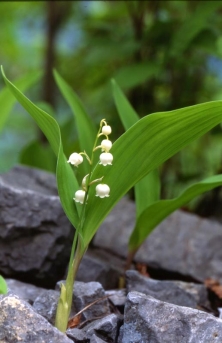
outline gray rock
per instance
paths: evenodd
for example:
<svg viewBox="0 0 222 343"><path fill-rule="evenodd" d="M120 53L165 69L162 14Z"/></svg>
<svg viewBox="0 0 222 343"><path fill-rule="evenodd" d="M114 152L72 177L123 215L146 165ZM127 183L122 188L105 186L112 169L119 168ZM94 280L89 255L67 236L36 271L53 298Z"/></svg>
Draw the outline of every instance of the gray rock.
<svg viewBox="0 0 222 343"><path fill-rule="evenodd" d="M117 288L118 286L120 276L124 274L124 265L125 261L122 259L115 256L114 255L100 249L89 249L83 258L80 265L79 269L77 273L76 280L84 282L96 281L102 284L105 289L110 289Z"/></svg>
<svg viewBox="0 0 222 343"><path fill-rule="evenodd" d="M122 343L179 343L205 343L222 342L222 320L204 312L163 302L138 292L132 292L128 294L125 309L124 324L121 331L122 338L117 342Z"/></svg>
<svg viewBox="0 0 222 343"><path fill-rule="evenodd" d="M119 320L118 316L114 314L110 314L110 315L104 317L100 319L96 320L84 327L84 330L88 338L92 337L93 334L97 335L101 338L108 342L112 343L116 342L118 329L119 327Z"/></svg>
<svg viewBox="0 0 222 343"><path fill-rule="evenodd" d="M77 328L72 328L74 329L68 329L66 332L67 336L71 339L74 341L72 342L79 343L89 343L90 341L89 337L88 339L86 333L84 331Z"/></svg>
<svg viewBox="0 0 222 343"><path fill-rule="evenodd" d="M206 278L212 278L222 282L222 270L221 266L222 256L222 251L221 247L222 241L222 225L216 222L204 219L197 216L180 211L176 211L162 222L151 234L140 248L135 257L135 261L145 263L150 267L163 269L167 271L176 272L193 278L203 282ZM127 253L127 243L135 223L135 205L124 197L106 219L98 231L94 241L96 247L107 249L115 253L119 256L125 257Z"/></svg>
<svg viewBox="0 0 222 343"><path fill-rule="evenodd" d="M52 290L46 290L38 297L37 297L33 304L33 308L35 311L46 319L53 325L55 324L55 320L56 312L58 301L60 294L58 291Z"/></svg>
<svg viewBox="0 0 222 343"><path fill-rule="evenodd" d="M5 295L7 296L0 296L0 343L14 343L18 342L25 343L56 343L71 343L72 341L59 331L48 323L48 321L41 316L37 314L29 304L15 296Z"/></svg>
<svg viewBox="0 0 222 343"><path fill-rule="evenodd" d="M124 326L123 324L120 328L118 338L117 343L122 343L124 331Z"/></svg>
<svg viewBox="0 0 222 343"><path fill-rule="evenodd" d="M7 277L19 278L40 286L53 287L58 279L63 278L65 269L68 262L73 230L61 207L59 198L57 195L55 178L52 174L35 169L22 166L17 166L8 173L0 175L0 272Z"/></svg>
<svg viewBox="0 0 222 343"><path fill-rule="evenodd" d="M94 246L100 248L113 252L119 256L126 257L127 253L128 240L132 231L134 227L136 218L135 213L135 202L131 201L124 197L118 203L112 211L106 218L100 227L93 241Z"/></svg>
<svg viewBox="0 0 222 343"><path fill-rule="evenodd" d="M21 299L26 301L32 305L35 300L35 299L43 293L44 293L45 289L43 288L37 287L31 284L25 283L17 280L11 279L6 279L7 284L8 288L8 291L10 291L16 295Z"/></svg>
<svg viewBox="0 0 222 343"><path fill-rule="evenodd" d="M181 306L185 306L193 308L198 308L198 306L204 306L209 305L207 298L207 290L204 285L198 285L193 283L189 283L172 281L161 281L148 278L142 275L136 271L130 270L126 272L126 284L127 292L135 291L140 292L144 294L152 296L157 299L177 305Z"/></svg>
<svg viewBox="0 0 222 343"><path fill-rule="evenodd" d="M109 290L104 293L109 296L109 300L117 307L123 307L125 305L126 297L126 289L120 289L116 290Z"/></svg>
<svg viewBox="0 0 222 343"><path fill-rule="evenodd" d="M93 334L90 340L90 343L105 343L107 342L103 340L94 334Z"/></svg>
<svg viewBox="0 0 222 343"><path fill-rule="evenodd" d="M211 306L208 297L208 291L205 285L203 284L198 284L190 282L175 281L171 281L173 282L180 288L188 293L193 296L197 304L197 307L201 306L199 307L205 308L211 310Z"/></svg>
<svg viewBox="0 0 222 343"><path fill-rule="evenodd" d="M74 285L73 304L73 313L76 313L84 309L87 305L91 304L95 301L104 298L106 295L104 290L100 283L96 282L83 283L83 282L76 281ZM110 314L110 310L109 305L107 298L99 301L91 306L82 313L82 319L87 320L96 319L96 318ZM61 281L56 284L56 290L60 290L60 286L62 282L64 283L64 281Z"/></svg>

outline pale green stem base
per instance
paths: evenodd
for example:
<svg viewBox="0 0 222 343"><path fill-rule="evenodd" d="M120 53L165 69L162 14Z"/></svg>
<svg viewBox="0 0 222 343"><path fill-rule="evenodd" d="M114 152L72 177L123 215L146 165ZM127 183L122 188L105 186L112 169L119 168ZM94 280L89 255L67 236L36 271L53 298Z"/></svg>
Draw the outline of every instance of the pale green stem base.
<svg viewBox="0 0 222 343"><path fill-rule="evenodd" d="M66 285L62 284L60 296L57 307L55 323L55 327L59 330L64 333L67 329L67 326L71 309L72 303L74 284L75 277L80 263L84 253L84 251L81 251L80 246L78 243L77 248L76 255L74 259L72 264L70 264L67 277L65 284Z"/></svg>

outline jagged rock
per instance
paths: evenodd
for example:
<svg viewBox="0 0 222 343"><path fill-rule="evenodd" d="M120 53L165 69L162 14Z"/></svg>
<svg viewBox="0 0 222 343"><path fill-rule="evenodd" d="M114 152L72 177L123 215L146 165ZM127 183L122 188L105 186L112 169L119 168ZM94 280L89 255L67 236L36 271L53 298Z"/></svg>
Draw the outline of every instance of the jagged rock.
<svg viewBox="0 0 222 343"><path fill-rule="evenodd" d="M89 339L93 334L97 335L101 338L108 342L112 343L116 342L118 329L119 327L119 320L118 316L114 314L110 314L110 315L104 317L100 319L96 320L84 327L84 331Z"/></svg>
<svg viewBox="0 0 222 343"><path fill-rule="evenodd" d="M105 296L105 292L101 284L97 282L93 282L85 283L76 281L74 285L73 304L73 313L76 313L83 309L88 305L93 303L95 300L101 300L91 306L82 313L82 319L85 320L96 319L96 318L110 314L110 310L109 305L107 298L103 299ZM65 281L59 281L56 286L56 290L60 290L60 285Z"/></svg>
<svg viewBox="0 0 222 343"><path fill-rule="evenodd" d="M118 343L140 343L144 342L167 343L185 343L189 342L196 343L222 342L222 320L204 312L163 302L138 292L130 292L128 295L125 308L124 324L121 328L121 332Z"/></svg>
<svg viewBox="0 0 222 343"><path fill-rule="evenodd" d="M79 343L89 343L90 341L90 339L89 339L84 331L77 328L72 328L74 329L68 329L66 332L67 336L71 339L74 341L72 342Z"/></svg>
<svg viewBox="0 0 222 343"><path fill-rule="evenodd" d="M52 290L45 290L41 295L36 298L33 304L33 308L35 311L46 319L53 325L55 324L55 319L57 306L60 293L58 291Z"/></svg>
<svg viewBox="0 0 222 343"><path fill-rule="evenodd" d="M72 341L54 327L45 319L34 311L32 307L28 303L14 295L8 295L4 296L0 296L0 343L14 343L18 342L25 343L56 343L71 343Z"/></svg>
<svg viewBox="0 0 222 343"><path fill-rule="evenodd" d="M127 293L132 291L136 291L144 294L152 296L157 299L177 305L181 306L185 306L193 308L198 308L198 306L210 307L207 297L208 296L206 286L199 284L181 282L173 281L161 281L148 278L142 275L136 271L130 270L126 272L126 285Z"/></svg>
<svg viewBox="0 0 222 343"><path fill-rule="evenodd" d="M102 284L105 289L113 289L118 287L119 280L120 276L124 274L124 260L121 259L107 252L100 249L89 249L83 258L80 265L79 269L77 273L76 280L84 282L96 281Z"/></svg>
<svg viewBox="0 0 222 343"><path fill-rule="evenodd" d="M134 227L136 218L135 213L135 202L131 201L124 197L118 203L115 207L107 217L100 227L93 241L94 246L100 248L113 252L118 256L126 257L127 253L127 247L129 238L132 231Z"/></svg>
<svg viewBox="0 0 222 343"><path fill-rule="evenodd" d="M109 300L117 307L123 307L125 305L126 297L126 289L120 289L116 290L109 290L104 293L109 296Z"/></svg>
<svg viewBox="0 0 222 343"><path fill-rule="evenodd" d="M197 308L199 306L206 309L211 310L211 306L208 297L208 291L205 285L203 284L198 284L190 282L175 281L171 281L176 285L183 290L192 295L195 300L197 304Z"/></svg>
<svg viewBox="0 0 222 343"><path fill-rule="evenodd" d="M107 342L103 340L94 334L93 334L90 340L90 343L105 343Z"/></svg>
<svg viewBox="0 0 222 343"><path fill-rule="evenodd" d="M217 222L204 219L192 214L189 214L178 210L163 221L150 235L138 251L135 257L135 261L146 263L149 267L158 268L168 271L179 273L197 280L203 281L207 278L212 278L222 282L222 267L221 269L222 253L221 245L222 237L222 225ZM124 197L106 219L98 231L94 240L94 246L106 249L115 253L119 256L125 257L127 253L127 243L135 223L135 204Z"/></svg>
<svg viewBox="0 0 222 343"><path fill-rule="evenodd" d="M10 291L16 295L21 299L26 301L32 305L35 300L35 299L43 293L45 292L45 289L43 288L37 287L31 284L25 283L17 280L11 279L6 279L7 284L8 288L8 291Z"/></svg>
<svg viewBox="0 0 222 343"><path fill-rule="evenodd" d="M65 269L68 262L73 231L61 207L59 198L57 195L55 178L52 174L35 169L21 166L17 166L7 173L0 175L0 272L6 276L25 280L40 286L53 287L58 279L63 278Z"/></svg>

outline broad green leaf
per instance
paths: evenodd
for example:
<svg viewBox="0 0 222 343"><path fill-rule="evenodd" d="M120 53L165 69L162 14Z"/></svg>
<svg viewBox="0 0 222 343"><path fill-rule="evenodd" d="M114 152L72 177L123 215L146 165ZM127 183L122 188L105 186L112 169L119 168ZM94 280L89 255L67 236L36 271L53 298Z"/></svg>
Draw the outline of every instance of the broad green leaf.
<svg viewBox="0 0 222 343"><path fill-rule="evenodd" d="M16 100L7 87L6 87L1 90L0 95L0 104L1 108L0 115L0 132L3 127L14 104L15 104ZM15 82L16 87L18 87L23 91L24 91L30 87L35 83L38 81L41 76L41 73L37 72L32 72L34 73L28 73L30 74L24 76Z"/></svg>
<svg viewBox="0 0 222 343"><path fill-rule="evenodd" d="M189 44L196 36L198 34L206 27L207 27L210 17L217 9L222 7L222 3L219 1L207 1L205 2L200 2L198 6L194 12L187 19L184 23L178 30L174 36L172 42L171 50L170 50L172 54L178 55L183 53L186 49Z"/></svg>
<svg viewBox="0 0 222 343"><path fill-rule="evenodd" d="M85 110L79 98L72 89L59 74L58 72L54 70L54 76L57 84L61 92L68 103L73 112L76 122L81 151L86 151L89 156L91 156L92 149L93 147L97 132L95 127L93 123L90 119ZM85 171L85 175L89 172L86 165Z"/></svg>
<svg viewBox="0 0 222 343"><path fill-rule="evenodd" d="M93 176L96 179L104 175L103 182L109 185L111 190L109 198L101 199L94 195L94 187L90 187L88 203L86 210L86 217L83 229L84 237L86 245L91 240L99 226L109 212L124 194L141 179L152 170L156 168L192 141L198 138L218 124L222 121L222 101L215 101L188 107L168 112L156 113L147 116L141 119L121 136L113 145L112 149L112 153L114 157L113 165L105 167L98 165L95 169Z"/></svg>
<svg viewBox="0 0 222 343"><path fill-rule="evenodd" d="M174 211L187 203L199 195L222 185L222 174L210 177L195 184L189 187L179 196L173 199L167 200L161 200L150 205L140 216L137 221L136 226L131 235L129 243L129 248L131 252L137 250L147 237L159 223Z"/></svg>
<svg viewBox="0 0 222 343"><path fill-rule="evenodd" d="M160 183L157 170L153 170L148 174L135 185L136 209L136 214L138 218L145 208L149 205L155 201L159 200L160 187ZM117 109L125 130L127 130L133 125L140 119L138 115L132 107L128 100L125 96L116 82L112 79L112 85L114 98Z"/></svg>
<svg viewBox="0 0 222 343"><path fill-rule="evenodd" d="M7 292L7 286L6 282L2 276L0 274L0 294L6 294Z"/></svg>
<svg viewBox="0 0 222 343"><path fill-rule="evenodd" d="M55 119L45 112L36 106L27 98L7 79L5 75L2 66L1 68L3 77L7 86L21 104L33 118L47 138L56 156L58 157L56 175L57 173L57 179L58 191L61 201L62 206L65 212L71 223L76 227L78 223L78 215L77 208L73 199L74 193L79 187L74 173L72 169L68 163L66 158L63 152L63 148L61 138L60 129L58 124Z"/></svg>

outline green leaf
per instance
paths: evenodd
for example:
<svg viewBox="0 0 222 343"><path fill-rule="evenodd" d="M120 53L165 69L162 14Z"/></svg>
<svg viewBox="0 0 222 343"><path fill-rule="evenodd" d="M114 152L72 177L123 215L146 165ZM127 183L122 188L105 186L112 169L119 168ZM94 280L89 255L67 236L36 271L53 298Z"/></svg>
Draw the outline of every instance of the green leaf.
<svg viewBox="0 0 222 343"><path fill-rule="evenodd" d="M33 118L47 138L56 156L58 157L56 175L57 173L57 179L58 191L60 198L62 206L65 212L71 223L75 226L77 226L79 217L78 214L78 209L75 204L73 200L74 193L79 187L78 183L72 169L68 163L66 158L63 152L63 148L61 138L60 129L58 124L55 119L35 105L27 98L7 79L5 75L2 66L1 68L3 77L7 86L17 99L19 102L27 111Z"/></svg>
<svg viewBox="0 0 222 343"><path fill-rule="evenodd" d="M65 81L59 74L55 69L54 72L54 76L57 84L60 90L73 112L76 122L81 151L83 152L85 150L90 157L96 136L97 132L95 127L92 121L86 112L79 98L69 85ZM85 172L85 176L88 172L88 169L86 165Z"/></svg>
<svg viewBox="0 0 222 343"><path fill-rule="evenodd" d="M150 205L140 216L137 221L136 226L131 235L129 243L129 250L133 251L137 250L147 237L159 223L174 211L187 203L196 197L212 189L222 185L222 174L213 176L194 184L186 189L181 195L173 199L167 200L161 200Z"/></svg>
<svg viewBox="0 0 222 343"><path fill-rule="evenodd" d="M201 2L196 9L179 28L174 36L172 41L172 45L170 51L172 54L179 55L185 51L189 44L203 29L207 27L210 17L217 9L222 7L221 1L207 1L205 2Z"/></svg>
<svg viewBox="0 0 222 343"><path fill-rule="evenodd" d="M103 182L109 185L111 190L109 198L101 199L95 196L94 187L90 187L88 203L86 209L86 217L83 229L85 244L87 245L106 216L123 195L141 179L152 170L156 168L188 144L204 134L222 121L222 101L215 101L188 107L168 112L156 113L147 116L141 119L121 136L113 145L112 149L112 153L114 157L113 165L105 167L98 165L95 169L93 176L94 179L104 176Z"/></svg>
<svg viewBox="0 0 222 343"><path fill-rule="evenodd" d="M135 189L136 209L136 218L138 219L141 214L147 206L151 205L155 201L159 200L160 196L160 183L159 174L157 169L155 169L151 171L135 185Z"/></svg>
<svg viewBox="0 0 222 343"><path fill-rule="evenodd" d="M113 94L115 102L120 118L125 129L126 130L127 130L139 120L140 118L127 99L120 88L117 83L114 79L111 80L112 86Z"/></svg>
<svg viewBox="0 0 222 343"><path fill-rule="evenodd" d="M2 276L0 274L0 294L7 294L7 286L6 282Z"/></svg>
<svg viewBox="0 0 222 343"><path fill-rule="evenodd" d="M7 87L6 87L1 90L0 95L0 104L1 108L0 115L0 132L3 127L14 104L15 104L16 100ZM15 82L16 87L18 87L23 91L24 91L30 87L38 81L41 76L41 72L34 72L33 73L29 73L29 74L24 76Z"/></svg>
<svg viewBox="0 0 222 343"><path fill-rule="evenodd" d="M160 183L157 170L153 170L148 174L135 185L136 210L137 219L145 208L153 202L159 200L160 187ZM112 85L114 98L117 109L121 120L126 131L140 119L138 115L132 107L128 100L125 96L116 82L112 79Z"/></svg>

